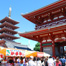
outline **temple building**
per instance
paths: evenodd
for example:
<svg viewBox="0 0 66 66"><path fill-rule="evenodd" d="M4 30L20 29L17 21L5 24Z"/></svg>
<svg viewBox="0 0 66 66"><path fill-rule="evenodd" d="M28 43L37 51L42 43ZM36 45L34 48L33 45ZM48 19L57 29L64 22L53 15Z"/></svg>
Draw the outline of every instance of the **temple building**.
<svg viewBox="0 0 66 66"><path fill-rule="evenodd" d="M34 40L40 42L40 51L43 52L49 53L50 55L56 57L54 56L64 55L66 52L65 53L64 48L66 45L66 0L61 0L56 2L55 2L49 5L34 11L26 14L22 14L23 17L35 24L35 31L27 32L18 34L21 36L32 40Z"/></svg>

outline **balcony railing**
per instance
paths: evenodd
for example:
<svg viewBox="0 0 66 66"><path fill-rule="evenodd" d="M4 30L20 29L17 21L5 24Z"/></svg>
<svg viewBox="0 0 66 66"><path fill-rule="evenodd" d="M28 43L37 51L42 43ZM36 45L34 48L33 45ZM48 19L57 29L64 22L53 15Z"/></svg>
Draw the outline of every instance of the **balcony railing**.
<svg viewBox="0 0 66 66"><path fill-rule="evenodd" d="M43 29L56 27L64 25L66 25L66 19L64 19L50 23L44 25L38 26L35 28L36 30L40 29L44 28Z"/></svg>

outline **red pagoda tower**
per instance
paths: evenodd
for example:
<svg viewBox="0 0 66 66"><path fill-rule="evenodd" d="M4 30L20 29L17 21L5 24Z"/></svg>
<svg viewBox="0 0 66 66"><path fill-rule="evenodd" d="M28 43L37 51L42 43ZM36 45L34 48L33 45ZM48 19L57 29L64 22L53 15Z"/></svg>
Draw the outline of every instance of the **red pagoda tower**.
<svg viewBox="0 0 66 66"><path fill-rule="evenodd" d="M5 19L0 20L1 25L0 26L1 30L0 28L0 40L1 38L0 42L0 46L12 48L13 48L14 44L16 44L14 43L19 44L13 41L14 39L18 39L20 37L13 36L18 33L14 30L20 27L14 26L20 22L15 21L8 17L3 18ZM13 45L13 46L11 45L12 43ZM9 45L8 46L8 44L9 44ZM12 47L10 47L10 46L11 46Z"/></svg>
<svg viewBox="0 0 66 66"><path fill-rule="evenodd" d="M24 14L22 16L36 25L35 28L36 30L31 32L21 33L20 36L30 39L40 42L40 51L46 52L50 54L50 55L56 57L54 56L62 55L66 54L66 51L64 51L64 46L66 46L66 0L62 0L55 2L47 6L37 10L30 13Z"/></svg>

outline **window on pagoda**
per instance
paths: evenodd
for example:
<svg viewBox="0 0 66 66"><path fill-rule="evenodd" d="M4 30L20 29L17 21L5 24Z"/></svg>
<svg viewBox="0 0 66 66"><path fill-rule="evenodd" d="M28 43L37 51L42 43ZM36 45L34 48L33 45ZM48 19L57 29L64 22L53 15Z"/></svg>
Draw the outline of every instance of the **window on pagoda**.
<svg viewBox="0 0 66 66"><path fill-rule="evenodd" d="M51 19L48 19L48 21L51 21Z"/></svg>
<svg viewBox="0 0 66 66"><path fill-rule="evenodd" d="M65 38L64 34L61 34L61 38L64 39L65 39Z"/></svg>
<svg viewBox="0 0 66 66"><path fill-rule="evenodd" d="M47 42L51 42L52 41L49 36L47 39Z"/></svg>
<svg viewBox="0 0 66 66"><path fill-rule="evenodd" d="M45 18L44 19L43 23L45 23L49 20L46 18Z"/></svg>
<svg viewBox="0 0 66 66"><path fill-rule="evenodd" d="M46 20L42 23L46 23L48 21Z"/></svg>
<svg viewBox="0 0 66 66"><path fill-rule="evenodd" d="M58 19L58 15L54 15L54 19L52 20L54 20Z"/></svg>
<svg viewBox="0 0 66 66"><path fill-rule="evenodd" d="M41 41L44 42L46 42L46 40Z"/></svg>
<svg viewBox="0 0 66 66"><path fill-rule="evenodd" d="M64 15L62 14L60 14L59 17L60 18L64 17Z"/></svg>
<svg viewBox="0 0 66 66"><path fill-rule="evenodd" d="M59 36L57 35L55 35L55 40L59 39Z"/></svg>

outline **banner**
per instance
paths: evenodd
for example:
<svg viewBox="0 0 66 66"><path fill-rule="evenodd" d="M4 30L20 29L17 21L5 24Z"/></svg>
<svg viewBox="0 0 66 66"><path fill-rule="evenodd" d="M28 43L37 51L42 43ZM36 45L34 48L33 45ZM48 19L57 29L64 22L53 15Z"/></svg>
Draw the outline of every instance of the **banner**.
<svg viewBox="0 0 66 66"><path fill-rule="evenodd" d="M6 49L6 56L24 56L25 55L25 51L23 50L16 50L12 49L14 50L10 49Z"/></svg>
<svg viewBox="0 0 66 66"><path fill-rule="evenodd" d="M6 48L0 47L0 53L4 55L6 55Z"/></svg>
<svg viewBox="0 0 66 66"><path fill-rule="evenodd" d="M37 57L44 57L44 53L40 52L37 52Z"/></svg>

